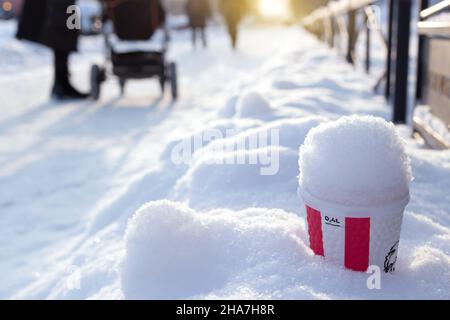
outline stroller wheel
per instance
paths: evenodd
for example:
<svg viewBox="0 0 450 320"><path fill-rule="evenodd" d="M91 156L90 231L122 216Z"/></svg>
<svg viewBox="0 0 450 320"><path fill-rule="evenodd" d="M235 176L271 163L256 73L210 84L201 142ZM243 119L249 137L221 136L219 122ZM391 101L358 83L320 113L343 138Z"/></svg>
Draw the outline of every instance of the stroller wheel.
<svg viewBox="0 0 450 320"><path fill-rule="evenodd" d="M125 92L126 80L127 79L121 78L119 80L120 91L121 95L124 95Z"/></svg>
<svg viewBox="0 0 450 320"><path fill-rule="evenodd" d="M165 91L165 87L166 77L165 73L161 73L163 74L160 74L159 78L159 82L161 91L161 94L164 95Z"/></svg>
<svg viewBox="0 0 450 320"><path fill-rule="evenodd" d="M176 63L173 62L169 64L169 70L170 78L169 76L171 87L171 91L172 99L175 100L177 99L178 95L178 86L177 71L177 67Z"/></svg>
<svg viewBox="0 0 450 320"><path fill-rule="evenodd" d="M101 87L101 83L104 79L104 70L103 70L97 65L93 65L91 68L91 96L94 100L98 100L100 95Z"/></svg>

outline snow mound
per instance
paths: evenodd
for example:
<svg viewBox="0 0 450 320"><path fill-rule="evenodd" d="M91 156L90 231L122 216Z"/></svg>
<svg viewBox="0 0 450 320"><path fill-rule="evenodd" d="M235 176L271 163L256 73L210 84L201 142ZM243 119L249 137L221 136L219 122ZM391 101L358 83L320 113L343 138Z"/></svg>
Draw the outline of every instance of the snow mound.
<svg viewBox="0 0 450 320"><path fill-rule="evenodd" d="M367 206L384 204L403 199L409 194L409 184L411 180L411 174L410 161L405 152L403 143L393 124L372 116L351 116L339 118L339 120L323 124L310 131L300 149L300 158L299 162L300 172L299 183L301 188L313 196L322 200L350 206Z"/></svg>
<svg viewBox="0 0 450 320"><path fill-rule="evenodd" d="M190 205L202 208L223 207L242 208L246 206L273 206L276 200L288 193L290 197L295 196L298 155L295 151L282 147L271 147L212 154L206 153L197 159L195 163L177 183L175 190L178 199L182 199L188 201ZM247 159L246 163L231 165L238 159Z"/></svg>
<svg viewBox="0 0 450 320"><path fill-rule="evenodd" d="M273 109L267 100L260 94L253 91L251 91L244 94L239 98L237 102L236 107L237 116L243 118L257 118L264 117L273 113Z"/></svg>
<svg viewBox="0 0 450 320"><path fill-rule="evenodd" d="M146 204L130 219L125 237L126 249L121 269L121 286L126 299L144 299L185 298L208 293L214 289L223 287L226 281L244 269L257 265L263 261L267 263L276 261L281 257L285 262L301 255L311 255L299 236L305 232L302 220L298 217L280 210L252 209L239 212L220 210L206 214L196 212L182 204L163 200Z"/></svg>
<svg viewBox="0 0 450 320"><path fill-rule="evenodd" d="M395 276L382 274L382 290L368 290L366 286L368 275L364 273L355 273L333 265L314 255L308 247L303 217L278 209L250 208L240 211L234 211L221 208L203 212L196 211L180 203L164 200L148 203L139 209L129 222L125 238L125 253L122 257L120 272L121 291L125 299L305 299L404 298L448 299L450 283L449 271L450 259L446 252L448 248L448 229L435 226L433 232L441 249L424 245L422 240L417 241L417 233L406 235L401 244L402 256ZM414 224L425 218L406 213L405 224ZM94 266L98 268L96 260Z"/></svg>
<svg viewBox="0 0 450 320"><path fill-rule="evenodd" d="M250 141L262 142L267 139L268 145L281 146L297 150L304 140L309 130L317 126L327 119L317 116L308 116L303 118L283 119L277 120L262 124L254 128L240 126L241 132L232 136L228 136L223 139L218 139L210 143L208 146L197 151L196 156L202 155L206 153L216 152L222 150L231 150L252 149L252 144ZM255 145L261 148L261 142ZM253 143L253 148L255 147Z"/></svg>
<svg viewBox="0 0 450 320"><path fill-rule="evenodd" d="M236 113L236 106L239 99L240 98L236 95L233 95L232 97L228 99L222 109L219 110L218 115L220 117L225 118L229 118L233 117Z"/></svg>
<svg viewBox="0 0 450 320"><path fill-rule="evenodd" d="M298 89L299 87L299 85L291 81L283 80L275 80L272 84L273 87L277 89L284 90L291 90Z"/></svg>
<svg viewBox="0 0 450 320"><path fill-rule="evenodd" d="M196 207L206 208L213 205L239 207L247 205L272 206L275 200L280 197L295 197L297 185L298 163L298 148L305 138L309 130L322 122L324 118L316 117L306 117L298 119L286 119L273 121L255 128L250 128L239 133L222 139L215 140L194 153L192 165L177 183L176 192L179 200L181 199ZM286 203L287 199L281 202Z"/></svg>

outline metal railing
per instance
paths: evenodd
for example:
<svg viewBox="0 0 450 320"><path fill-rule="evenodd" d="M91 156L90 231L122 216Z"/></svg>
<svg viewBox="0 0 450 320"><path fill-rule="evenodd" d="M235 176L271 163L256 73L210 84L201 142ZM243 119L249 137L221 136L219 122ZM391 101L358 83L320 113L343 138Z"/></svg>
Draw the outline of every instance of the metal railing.
<svg viewBox="0 0 450 320"><path fill-rule="evenodd" d="M374 89L378 89L384 81L385 87L385 95L388 100L392 98L393 108L393 122L398 123L407 123L409 54L410 26L412 5L410 0L341 0L331 2L326 6L319 8L303 20L303 26L333 47L335 43L336 36L346 36L346 48L345 57L349 63L355 64L355 46L361 31L366 31L365 60L365 70L370 73L371 63L371 34L374 30L380 34L386 49L386 64L385 71L377 82ZM387 22L387 34L383 34L381 27L377 25L372 31L367 22L378 24L373 8L373 4L386 3L389 12ZM363 14L363 23L357 24L357 14Z"/></svg>

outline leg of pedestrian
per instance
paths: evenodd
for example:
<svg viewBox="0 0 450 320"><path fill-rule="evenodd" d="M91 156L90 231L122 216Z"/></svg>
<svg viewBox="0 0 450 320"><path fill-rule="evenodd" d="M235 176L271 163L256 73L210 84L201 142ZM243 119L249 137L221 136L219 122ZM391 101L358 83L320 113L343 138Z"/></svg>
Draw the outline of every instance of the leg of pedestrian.
<svg viewBox="0 0 450 320"><path fill-rule="evenodd" d="M207 41L206 32L205 28L201 28L200 30L202 39L203 47L206 48L207 46Z"/></svg>

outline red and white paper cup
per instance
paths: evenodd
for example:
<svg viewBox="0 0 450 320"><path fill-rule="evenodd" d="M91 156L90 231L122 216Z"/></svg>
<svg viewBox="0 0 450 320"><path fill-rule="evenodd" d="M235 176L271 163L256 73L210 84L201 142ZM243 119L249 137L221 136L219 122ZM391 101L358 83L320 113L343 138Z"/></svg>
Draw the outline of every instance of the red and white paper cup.
<svg viewBox="0 0 450 320"><path fill-rule="evenodd" d="M409 201L409 195L398 201L380 206L354 207L349 207L320 200L300 188L299 193L306 205L306 217L310 243L310 247L316 255L322 256L327 260L355 271L366 271L370 265L377 265L383 272L390 273L394 271L396 262L402 222L404 210Z"/></svg>

